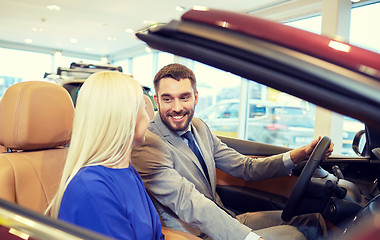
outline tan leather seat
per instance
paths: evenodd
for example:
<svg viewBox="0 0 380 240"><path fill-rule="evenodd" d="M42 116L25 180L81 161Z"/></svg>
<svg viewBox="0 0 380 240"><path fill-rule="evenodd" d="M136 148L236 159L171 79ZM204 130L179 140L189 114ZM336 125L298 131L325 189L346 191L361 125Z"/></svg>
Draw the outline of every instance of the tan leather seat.
<svg viewBox="0 0 380 240"><path fill-rule="evenodd" d="M0 101L0 144L13 152L0 154L0 197L9 201L38 212L43 213L56 192L66 158L68 148L63 146L70 142L73 116L73 105L69 94L64 88L55 84L41 81L32 81L15 84L8 89Z"/></svg>
<svg viewBox="0 0 380 240"><path fill-rule="evenodd" d="M7 151L5 147L0 145L0 154L6 152Z"/></svg>

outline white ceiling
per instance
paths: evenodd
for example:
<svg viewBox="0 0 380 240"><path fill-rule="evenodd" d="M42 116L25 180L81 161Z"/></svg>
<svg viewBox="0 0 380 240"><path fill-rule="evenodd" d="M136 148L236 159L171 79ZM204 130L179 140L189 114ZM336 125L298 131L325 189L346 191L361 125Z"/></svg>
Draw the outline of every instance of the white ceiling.
<svg viewBox="0 0 380 240"><path fill-rule="evenodd" d="M319 11L322 0L160 0L110 0L106 1L94 0L0 0L0 47L14 47L28 49L38 49L48 52L59 50L63 52L77 53L90 56L106 56L115 55L141 43L133 34L126 31L126 29L138 30L146 27L155 22L167 22L173 19L178 19L183 12L177 11L176 6L184 7L185 11L190 9L194 6L199 5L245 13L249 13L257 15L261 14L268 18L279 19L278 13L281 12L283 19L290 9L294 17L294 9L302 5L304 11ZM48 9L46 5L58 5L61 9L57 11ZM32 43L26 43L24 39L30 39ZM72 43L70 39L76 39L77 43ZM279 6L284 10L278 11Z"/></svg>

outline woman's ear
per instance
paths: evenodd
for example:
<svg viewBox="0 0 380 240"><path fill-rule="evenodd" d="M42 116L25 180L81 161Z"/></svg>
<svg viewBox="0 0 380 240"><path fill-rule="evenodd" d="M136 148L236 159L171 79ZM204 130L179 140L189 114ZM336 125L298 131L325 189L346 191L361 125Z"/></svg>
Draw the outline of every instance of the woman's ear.
<svg viewBox="0 0 380 240"><path fill-rule="evenodd" d="M158 107L156 108L160 108L159 105L157 94L154 95L154 99L155 105Z"/></svg>

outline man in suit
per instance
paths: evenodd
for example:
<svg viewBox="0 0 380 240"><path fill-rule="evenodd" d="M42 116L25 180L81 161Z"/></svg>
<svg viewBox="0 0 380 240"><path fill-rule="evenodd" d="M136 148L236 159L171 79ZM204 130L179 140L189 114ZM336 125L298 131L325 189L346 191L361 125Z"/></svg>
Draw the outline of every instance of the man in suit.
<svg viewBox="0 0 380 240"><path fill-rule="evenodd" d="M198 95L195 76L191 70L181 64L170 64L161 69L156 75L154 79L155 94L154 99L159 111L151 122L145 137L145 144L133 150L132 157L132 163L140 174L165 226L171 228L192 233L203 238L241 240L256 239L305 239L304 235L295 227L282 222L280 218L281 211L265 213L248 213L236 216L225 208L216 191L216 168L240 178L254 181L289 175L296 164L308 158L318 141L316 140L306 146L286 153L265 158L255 159L247 157L228 147L216 137L202 120L193 117L198 100ZM302 225L307 227L306 231L312 235L316 234L321 224L318 215L306 218ZM325 152L325 157L331 155L332 146Z"/></svg>

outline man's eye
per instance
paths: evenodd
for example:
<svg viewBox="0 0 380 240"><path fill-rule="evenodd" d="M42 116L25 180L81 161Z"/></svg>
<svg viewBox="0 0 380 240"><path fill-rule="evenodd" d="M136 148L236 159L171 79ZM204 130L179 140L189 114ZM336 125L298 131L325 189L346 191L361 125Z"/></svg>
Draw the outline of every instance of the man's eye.
<svg viewBox="0 0 380 240"><path fill-rule="evenodd" d="M181 98L184 100L189 100L190 98L190 96L185 96Z"/></svg>
<svg viewBox="0 0 380 240"><path fill-rule="evenodd" d="M163 98L163 101L166 102L170 102L171 99L169 98Z"/></svg>

